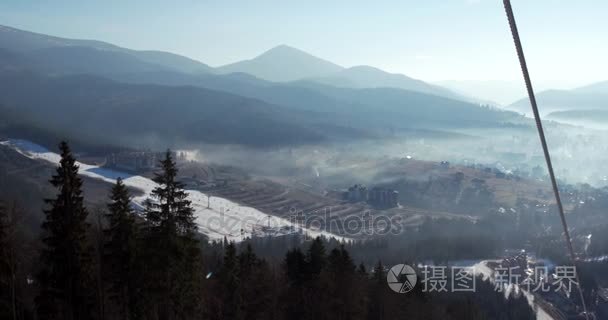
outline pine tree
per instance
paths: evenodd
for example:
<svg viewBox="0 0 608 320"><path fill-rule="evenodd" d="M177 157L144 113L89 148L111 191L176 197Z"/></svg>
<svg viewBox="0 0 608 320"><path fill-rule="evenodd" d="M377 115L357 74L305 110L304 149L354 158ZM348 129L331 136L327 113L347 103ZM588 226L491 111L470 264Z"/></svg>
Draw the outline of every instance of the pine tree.
<svg viewBox="0 0 608 320"><path fill-rule="evenodd" d="M159 185L151 192L151 198L146 201L145 215L148 225L145 231L145 241L147 250L146 261L148 272L146 276L147 290L150 294L148 303L152 306L148 309L157 317L165 319L177 319L186 318L188 314L195 313L199 304L200 290L200 281L202 277L201 265L201 255L196 236L197 227L194 221L194 211L184 189L184 185L176 180L178 170L169 150L160 162L161 172L156 174L154 181Z"/></svg>
<svg viewBox="0 0 608 320"><path fill-rule="evenodd" d="M307 259L308 271L311 278L317 277L325 266L327 257L326 258L326 254L325 247L321 238L317 236L313 241L307 253Z"/></svg>
<svg viewBox="0 0 608 320"><path fill-rule="evenodd" d="M284 263L286 274L289 284L293 287L297 287L302 285L304 281L304 276L306 272L307 267L305 257L300 248L296 248L288 251L285 258Z"/></svg>
<svg viewBox="0 0 608 320"><path fill-rule="evenodd" d="M382 285L384 285L386 281L386 274L384 269L384 265L382 263L379 259L373 270L373 278L377 284Z"/></svg>
<svg viewBox="0 0 608 320"><path fill-rule="evenodd" d="M364 264L362 263L360 263L357 269L357 271L360 275L361 277L365 278L369 275L367 275L367 270Z"/></svg>
<svg viewBox="0 0 608 320"><path fill-rule="evenodd" d="M307 252L306 259L306 269L305 282L302 293L304 310L306 314L305 318L311 318L315 319L323 317L324 313L327 311L325 307L326 303L327 283L322 281L321 274L327 263L327 257L324 243L320 237L316 237L312 242Z"/></svg>
<svg viewBox="0 0 608 320"><path fill-rule="evenodd" d="M329 255L326 271L323 278L326 289L326 298L324 302L327 304L328 315L330 319L362 319L365 312L365 298L363 294L365 288L364 284L358 276L356 272L356 267L344 245L332 250Z"/></svg>
<svg viewBox="0 0 608 320"><path fill-rule="evenodd" d="M387 284L386 275L384 268L384 266L379 259L373 270L372 278L368 290L368 306L367 319L386 319L386 306L385 308L386 300L385 298L386 294L386 288Z"/></svg>
<svg viewBox="0 0 608 320"><path fill-rule="evenodd" d="M248 243L244 251L239 254L239 281L240 279L239 291L241 295L241 304L242 314L244 319L259 319L272 318L273 300L274 287L272 283L274 280L273 275L266 261L257 257L250 243Z"/></svg>
<svg viewBox="0 0 608 320"><path fill-rule="evenodd" d="M292 320L306 319L308 313L305 296L305 288L307 277L306 275L308 267L306 262L306 258L300 249L297 247L287 252L284 262L285 269L288 285L286 294L283 298L284 300L282 304L285 306L286 315L285 319L294 319Z"/></svg>
<svg viewBox="0 0 608 320"><path fill-rule="evenodd" d="M176 180L178 171L176 164L172 158L171 151L167 150L164 159L160 161L161 168L162 172L156 174L154 180L159 186L152 191L152 201L147 201L146 218L152 225L154 231L160 232L170 236L177 236L188 237L194 240L194 234L197 230L191 202L187 198L187 194L184 190L184 185L180 182Z"/></svg>
<svg viewBox="0 0 608 320"><path fill-rule="evenodd" d="M78 176L78 166L66 142L61 142L60 146L61 156L60 164L50 182L58 191L56 199L46 199L45 202L50 205L50 209L45 210L45 220L42 225L44 247L41 252L40 263L41 269L38 275L38 280L40 287L40 293L36 300L39 319L92 319L90 312L94 300L91 277L91 256L90 247L87 242L87 231L89 227L86 221L88 213L84 206L84 201L82 191L82 181Z"/></svg>
<svg viewBox="0 0 608 320"><path fill-rule="evenodd" d="M220 279L223 290L223 299L224 303L223 308L223 318L231 320L236 319L242 319L241 306L242 298L240 288L241 283L240 278L240 266L239 259L236 252L236 248L233 242L230 242L225 248L224 259Z"/></svg>
<svg viewBox="0 0 608 320"><path fill-rule="evenodd" d="M104 232L104 261L107 269L106 276L110 284L110 296L118 306L119 318L124 319L134 319L138 317L136 312L137 296L136 280L138 277L138 272L136 263L137 251L137 231L135 221L135 213L131 207L131 198L128 191L121 178L118 178L115 184L111 190L110 201L107 206L108 211L105 217L107 221L107 226Z"/></svg>

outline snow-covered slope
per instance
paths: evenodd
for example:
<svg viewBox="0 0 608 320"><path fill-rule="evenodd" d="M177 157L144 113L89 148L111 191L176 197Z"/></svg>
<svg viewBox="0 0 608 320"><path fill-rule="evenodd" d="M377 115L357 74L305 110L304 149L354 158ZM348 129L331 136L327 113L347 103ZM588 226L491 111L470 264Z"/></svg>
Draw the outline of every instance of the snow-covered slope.
<svg viewBox="0 0 608 320"><path fill-rule="evenodd" d="M254 208L241 206L224 198L213 196L209 199L207 195L199 191L193 190L186 190L194 208L199 231L207 236L212 240L220 240L225 237L229 240L238 241L253 235L280 235L297 232L302 232L313 237L321 235L331 237L342 238L326 232L301 228L289 220L268 215ZM154 181L144 177L77 162L80 168L79 173L84 176L105 181L113 184L119 176L123 179L125 185L142 191L144 195L133 198L134 207L142 208L144 202L148 197L150 193L157 185ZM0 144L11 147L28 158L44 160L58 165L61 157L56 153L52 152L41 146L25 140L12 139L0 142Z"/></svg>

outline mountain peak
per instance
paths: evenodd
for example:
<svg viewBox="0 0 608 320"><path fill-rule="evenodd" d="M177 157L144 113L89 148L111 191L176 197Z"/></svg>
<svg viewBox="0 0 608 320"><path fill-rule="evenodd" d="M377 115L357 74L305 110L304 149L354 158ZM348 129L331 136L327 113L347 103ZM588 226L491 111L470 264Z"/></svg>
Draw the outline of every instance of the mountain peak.
<svg viewBox="0 0 608 320"><path fill-rule="evenodd" d="M281 44L270 49L266 51L254 58L255 59L261 59L269 57L272 58L287 58L291 59L297 57L304 59L317 59L322 60L322 59L314 56L300 49L283 44Z"/></svg>
<svg viewBox="0 0 608 320"><path fill-rule="evenodd" d="M296 51L305 53L304 51L294 47L284 44L280 44L266 51L267 54L267 52L280 51L287 51L285 52L292 51Z"/></svg>
<svg viewBox="0 0 608 320"><path fill-rule="evenodd" d="M362 71L385 72L378 68L366 65L356 65L358 66L354 66L347 69L350 70L357 70Z"/></svg>
<svg viewBox="0 0 608 320"><path fill-rule="evenodd" d="M266 80L278 82L287 82L307 78L325 76L342 70L345 68L326 60L322 59L297 48L283 44L272 48L266 51L252 59L238 62L223 66L218 68L219 73L225 73L244 72Z"/></svg>

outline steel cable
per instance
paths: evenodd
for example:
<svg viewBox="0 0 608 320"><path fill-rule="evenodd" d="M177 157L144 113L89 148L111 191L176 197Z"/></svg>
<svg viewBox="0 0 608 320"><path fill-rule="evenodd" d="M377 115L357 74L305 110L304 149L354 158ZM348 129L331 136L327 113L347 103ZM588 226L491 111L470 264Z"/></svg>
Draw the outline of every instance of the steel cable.
<svg viewBox="0 0 608 320"><path fill-rule="evenodd" d="M576 258L573 247L571 237L569 232L559 191L553 168L551 159L547 144L541 119L539 113L537 104L529 73L517 27L510 0L503 0L504 6L515 45L520 65L525 82L527 91L531 105L545 158L556 202L564 232L572 264L576 268ZM576 279L584 314L588 320L588 317L586 305L577 269L575 272Z"/></svg>

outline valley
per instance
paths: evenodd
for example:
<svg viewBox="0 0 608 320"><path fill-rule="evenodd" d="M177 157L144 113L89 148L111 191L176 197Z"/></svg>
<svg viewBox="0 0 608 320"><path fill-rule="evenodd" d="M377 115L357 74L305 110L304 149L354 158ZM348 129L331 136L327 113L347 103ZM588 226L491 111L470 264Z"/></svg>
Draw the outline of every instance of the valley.
<svg viewBox="0 0 608 320"><path fill-rule="evenodd" d="M104 41L55 36L0 25L0 245L0 254L11 268L0 268L0 319L11 309L15 320L33 320L57 313L57 319L84 319L96 312L92 319L411 319L573 319L584 316L580 299L569 292L541 295L497 291L493 280L499 267L520 267L521 283L543 283L530 268L548 261L553 273L555 265L575 263L581 275L579 287L594 315L608 310L606 260L608 253L608 175L604 167L608 159L606 81L570 89L538 91L538 100L565 215L561 221L534 120L520 82L505 80L473 80L473 68L452 81L418 79L421 64L438 74L454 72L466 64L459 50L437 52L434 56L373 44L347 49L348 38L302 51L324 37L297 42L297 47L277 42L274 34L298 24L296 19L259 39L225 43L192 36L186 27L174 40L183 38L209 61L166 51L141 49L144 38L128 47ZM434 293L422 289L423 267L462 264L475 267L481 283L479 291ZM196 32L227 28L221 14ZM480 66L506 51L501 46L500 53L489 50L477 62ZM376 45L383 58L360 64ZM572 260L566 255L563 224L571 240ZM414 267L407 275L390 267L403 264ZM407 42L411 46L423 43L432 48L431 37ZM503 66L495 61L484 71L493 75ZM453 57L448 65L436 63L443 55ZM403 275L420 277L420 285L413 284ZM54 293L74 294L77 303ZM403 300L403 288L415 291ZM12 308L6 301L11 286ZM413 38L426 29L414 28ZM356 36L373 35L373 28ZM396 291L389 285L404 281ZM159 42L167 35L153 34Z"/></svg>

